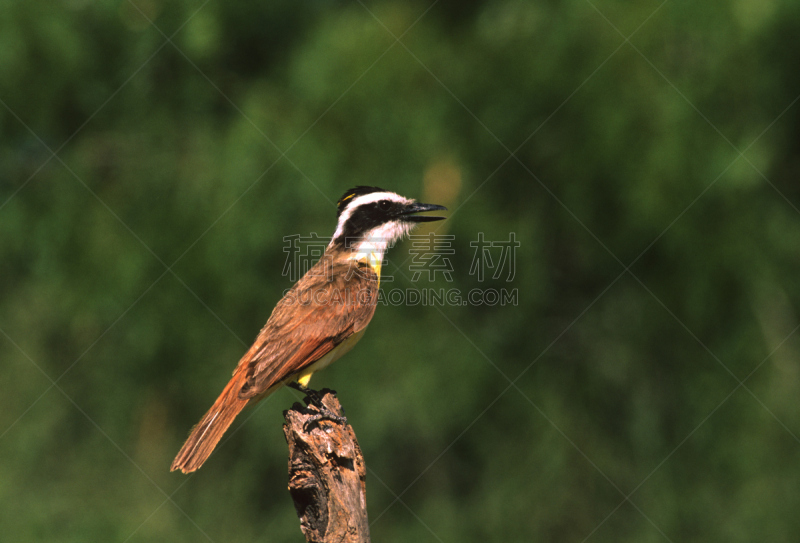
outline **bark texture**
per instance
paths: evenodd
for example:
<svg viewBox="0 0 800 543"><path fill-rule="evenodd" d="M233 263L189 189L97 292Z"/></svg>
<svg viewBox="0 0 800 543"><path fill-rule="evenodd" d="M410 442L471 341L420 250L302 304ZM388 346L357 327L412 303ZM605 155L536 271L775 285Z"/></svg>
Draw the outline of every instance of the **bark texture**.
<svg viewBox="0 0 800 543"><path fill-rule="evenodd" d="M289 490L295 505L303 532L308 542L319 543L341 542L346 543L370 543L369 528L366 508L365 463L353 429L349 424L323 418L315 421L315 415L320 415L320 409L305 397L306 406L295 403L290 410L284 412L285 419L284 430L289 449ZM343 415L342 409L334 391L324 389L318 393L322 403L332 414Z"/></svg>

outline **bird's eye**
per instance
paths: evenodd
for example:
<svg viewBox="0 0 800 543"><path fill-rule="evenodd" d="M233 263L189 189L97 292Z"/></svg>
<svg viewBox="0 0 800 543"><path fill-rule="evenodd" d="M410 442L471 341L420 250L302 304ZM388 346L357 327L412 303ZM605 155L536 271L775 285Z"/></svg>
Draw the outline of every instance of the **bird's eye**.
<svg viewBox="0 0 800 543"><path fill-rule="evenodd" d="M388 211L391 207L391 202L388 200L381 200L379 203L379 208L383 211Z"/></svg>

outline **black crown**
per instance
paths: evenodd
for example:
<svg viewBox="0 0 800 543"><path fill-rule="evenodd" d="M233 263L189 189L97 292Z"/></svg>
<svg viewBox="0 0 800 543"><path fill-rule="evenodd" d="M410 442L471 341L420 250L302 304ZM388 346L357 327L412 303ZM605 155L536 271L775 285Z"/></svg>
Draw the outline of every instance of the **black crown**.
<svg viewBox="0 0 800 543"><path fill-rule="evenodd" d="M337 217L338 217L347 205L349 201L356 197L376 192L386 192L384 189L372 186L357 186L346 191L338 201L337 206L338 206Z"/></svg>

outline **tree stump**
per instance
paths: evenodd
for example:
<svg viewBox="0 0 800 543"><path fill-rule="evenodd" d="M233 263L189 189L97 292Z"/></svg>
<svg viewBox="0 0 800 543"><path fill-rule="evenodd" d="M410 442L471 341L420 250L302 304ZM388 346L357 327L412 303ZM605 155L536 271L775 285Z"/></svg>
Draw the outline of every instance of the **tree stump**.
<svg viewBox="0 0 800 543"><path fill-rule="evenodd" d="M303 533L309 543L343 542L348 543L370 543L366 506L366 470L363 456L352 427L348 424L323 418L315 421L312 417L321 413L319 408L307 396L304 400L306 407L296 402L290 410L284 412L285 422L284 431L289 449L289 490L295 505ZM318 393L324 406L332 413L342 416L343 412L334 390L324 389Z"/></svg>

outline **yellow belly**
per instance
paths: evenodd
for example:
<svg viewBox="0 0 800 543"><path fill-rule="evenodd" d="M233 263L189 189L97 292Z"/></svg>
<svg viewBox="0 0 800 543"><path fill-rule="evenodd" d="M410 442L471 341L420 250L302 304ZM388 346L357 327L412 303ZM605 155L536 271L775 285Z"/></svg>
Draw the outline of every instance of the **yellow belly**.
<svg viewBox="0 0 800 543"><path fill-rule="evenodd" d="M297 377L298 383L304 387L307 387L312 374L323 369L342 356L351 350L356 343L361 339L366 329L365 328L344 340L327 354L317 361L300 372Z"/></svg>

